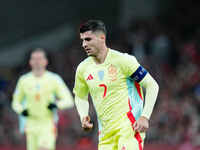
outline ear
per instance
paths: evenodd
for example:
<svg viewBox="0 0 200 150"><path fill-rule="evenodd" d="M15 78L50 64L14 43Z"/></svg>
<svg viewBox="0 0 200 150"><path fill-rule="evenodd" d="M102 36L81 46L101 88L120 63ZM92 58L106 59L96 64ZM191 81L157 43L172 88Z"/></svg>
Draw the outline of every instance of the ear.
<svg viewBox="0 0 200 150"><path fill-rule="evenodd" d="M103 34L99 37L103 40L107 39L106 38L104 34Z"/></svg>
<svg viewBox="0 0 200 150"><path fill-rule="evenodd" d="M48 59L46 59L46 66L49 64Z"/></svg>

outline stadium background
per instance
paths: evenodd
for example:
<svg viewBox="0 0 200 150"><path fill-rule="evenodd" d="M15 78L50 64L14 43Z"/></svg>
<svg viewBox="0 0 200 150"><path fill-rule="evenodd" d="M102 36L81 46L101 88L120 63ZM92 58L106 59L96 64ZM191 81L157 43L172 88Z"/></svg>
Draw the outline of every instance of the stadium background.
<svg viewBox="0 0 200 150"><path fill-rule="evenodd" d="M0 89L0 150L25 150L25 137L19 133L18 126L17 116L11 109L10 105L12 98L12 94L19 76L29 70L28 63L28 55L31 49L38 47L42 47L48 51L50 62L49 69L56 72L62 76L69 87L73 89L75 70L77 66L86 56L80 45L78 30L80 23L90 19L101 19L107 24L108 32L108 38L107 42L109 46L115 49L135 55L141 64L146 67L149 71L157 80L160 86L160 90L157 102L150 122L151 127L147 134L145 150L195 150L200 149L200 63L200 12L200 1L196 0L170 0L166 1L154 0L103 0L99 1L89 0L86 1L76 0L71 1L67 0L28 0L9 0L5 1L0 1ZM57 144L58 150L95 150L97 143L97 126L92 132L86 133L81 130L78 116L75 109L60 112L59 131ZM95 113L93 108L91 108L91 114L95 120Z"/></svg>

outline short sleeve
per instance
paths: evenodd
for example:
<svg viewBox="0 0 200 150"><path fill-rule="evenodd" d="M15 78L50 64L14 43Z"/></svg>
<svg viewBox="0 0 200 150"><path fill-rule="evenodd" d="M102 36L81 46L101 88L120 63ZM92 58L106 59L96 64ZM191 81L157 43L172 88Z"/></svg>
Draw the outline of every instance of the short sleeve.
<svg viewBox="0 0 200 150"><path fill-rule="evenodd" d="M89 89L87 85L85 80L84 79L83 72L81 70L81 66L79 65L76 71L75 80L75 84L73 89L73 93L77 96L82 99L87 99L88 97Z"/></svg>
<svg viewBox="0 0 200 150"><path fill-rule="evenodd" d="M134 56L129 55L127 54L123 54L122 59L120 61L121 66L122 70L122 71L126 77L130 77L138 68L140 65Z"/></svg>

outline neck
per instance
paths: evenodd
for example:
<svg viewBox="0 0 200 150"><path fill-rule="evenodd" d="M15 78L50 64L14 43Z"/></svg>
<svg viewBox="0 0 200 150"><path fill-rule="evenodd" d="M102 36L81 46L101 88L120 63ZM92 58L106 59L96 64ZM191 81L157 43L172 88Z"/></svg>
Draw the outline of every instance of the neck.
<svg viewBox="0 0 200 150"><path fill-rule="evenodd" d="M104 46L99 53L95 58L95 60L97 64L101 64L104 63L105 60L108 52L108 48L105 46Z"/></svg>
<svg viewBox="0 0 200 150"><path fill-rule="evenodd" d="M39 77L41 77L45 72L45 70L44 69L41 69L37 70L32 70L32 71L34 75L34 76Z"/></svg>

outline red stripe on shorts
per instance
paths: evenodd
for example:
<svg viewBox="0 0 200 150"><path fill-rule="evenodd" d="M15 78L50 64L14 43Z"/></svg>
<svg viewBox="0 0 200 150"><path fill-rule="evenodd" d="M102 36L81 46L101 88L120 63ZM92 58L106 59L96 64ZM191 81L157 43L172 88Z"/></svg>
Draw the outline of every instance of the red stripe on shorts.
<svg viewBox="0 0 200 150"><path fill-rule="evenodd" d="M134 115L133 117L132 111L131 113L132 108L130 104L130 100L129 98L128 102L130 110L131 111L127 112L127 116L131 122L131 123L133 130L134 130L133 126L135 122L136 121ZM135 135L134 135L137 141L138 141L139 149L139 150L143 150L142 145L142 139L139 133L140 132L135 132Z"/></svg>

